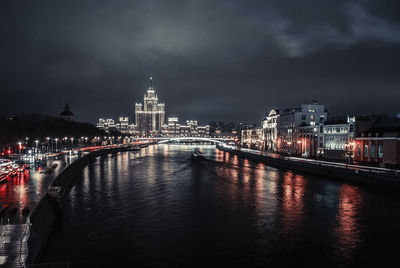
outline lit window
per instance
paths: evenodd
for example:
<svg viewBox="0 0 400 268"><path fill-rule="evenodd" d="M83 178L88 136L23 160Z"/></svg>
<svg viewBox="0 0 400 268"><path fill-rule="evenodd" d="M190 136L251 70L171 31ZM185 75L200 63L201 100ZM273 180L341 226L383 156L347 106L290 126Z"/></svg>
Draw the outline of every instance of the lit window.
<svg viewBox="0 0 400 268"><path fill-rule="evenodd" d="M371 147L371 153L370 153L372 158L375 158L376 156L376 148L375 144L372 144Z"/></svg>
<svg viewBox="0 0 400 268"><path fill-rule="evenodd" d="M361 147L359 143L357 146L357 156L360 157L361 155Z"/></svg>
<svg viewBox="0 0 400 268"><path fill-rule="evenodd" d="M378 146L378 156L379 158L383 158L383 146L384 145L380 144Z"/></svg>
<svg viewBox="0 0 400 268"><path fill-rule="evenodd" d="M363 155L364 157L368 157L368 145L364 145L363 151Z"/></svg>

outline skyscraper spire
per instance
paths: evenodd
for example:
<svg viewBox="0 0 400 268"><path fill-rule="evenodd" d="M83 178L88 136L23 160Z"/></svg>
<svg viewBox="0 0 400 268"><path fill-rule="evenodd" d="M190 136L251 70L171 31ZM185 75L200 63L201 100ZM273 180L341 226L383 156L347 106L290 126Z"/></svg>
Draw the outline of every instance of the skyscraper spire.
<svg viewBox="0 0 400 268"><path fill-rule="evenodd" d="M152 76L150 76L150 86L151 90L153 87L152 80Z"/></svg>

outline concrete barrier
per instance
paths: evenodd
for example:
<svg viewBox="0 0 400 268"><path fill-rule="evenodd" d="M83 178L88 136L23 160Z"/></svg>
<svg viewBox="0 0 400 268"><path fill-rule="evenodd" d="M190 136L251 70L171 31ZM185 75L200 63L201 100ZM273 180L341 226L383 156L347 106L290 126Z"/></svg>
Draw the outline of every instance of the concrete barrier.
<svg viewBox="0 0 400 268"><path fill-rule="evenodd" d="M43 196L37 205L30 214L27 220L27 224L29 229L27 242L28 252L28 256L25 262L26 265L34 264L39 261L40 257L46 246L49 237L54 225L57 215L61 209L63 201L68 194L74 183L75 179L89 163L94 161L97 157L120 152L133 150L131 146L123 146L113 148L100 150L91 152L75 161L65 168L54 180L49 189Z"/></svg>

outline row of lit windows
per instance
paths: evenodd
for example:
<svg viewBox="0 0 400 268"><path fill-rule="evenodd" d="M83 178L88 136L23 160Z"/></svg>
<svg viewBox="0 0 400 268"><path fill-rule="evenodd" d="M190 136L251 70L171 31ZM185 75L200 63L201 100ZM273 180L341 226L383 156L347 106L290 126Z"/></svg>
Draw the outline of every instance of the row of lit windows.
<svg viewBox="0 0 400 268"><path fill-rule="evenodd" d="M342 150L346 149L345 145L340 145L334 144L336 145L331 144L330 145L326 145L325 148L327 149L331 149Z"/></svg>
<svg viewBox="0 0 400 268"><path fill-rule="evenodd" d="M368 145L364 145L363 148L363 157L366 158L369 156L373 158L377 157L376 156L376 145L374 144L372 144L369 152L369 150ZM378 146L378 158L383 158L383 146L384 145L380 144ZM361 145L359 144L358 143L356 153L358 157L361 157Z"/></svg>
<svg viewBox="0 0 400 268"><path fill-rule="evenodd" d="M349 130L349 132L353 132L354 131L354 127L353 124L351 124L349 125L349 129L346 127L325 127L325 131L323 132L328 133L347 133Z"/></svg>
<svg viewBox="0 0 400 268"><path fill-rule="evenodd" d="M325 137L325 141L346 141L349 139L346 137Z"/></svg>

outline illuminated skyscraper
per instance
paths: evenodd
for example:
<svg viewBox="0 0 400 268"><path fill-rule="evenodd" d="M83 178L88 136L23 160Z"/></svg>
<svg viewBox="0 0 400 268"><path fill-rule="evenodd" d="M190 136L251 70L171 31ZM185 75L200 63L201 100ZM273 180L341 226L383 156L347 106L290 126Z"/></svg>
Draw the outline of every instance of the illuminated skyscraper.
<svg viewBox="0 0 400 268"><path fill-rule="evenodd" d="M147 94L144 95L144 103L135 103L135 116L136 124L138 132L142 135L149 136L156 136L160 134L165 121L165 107L164 103L158 103L158 97L155 93L152 83L152 77L150 77L150 85L147 91Z"/></svg>

